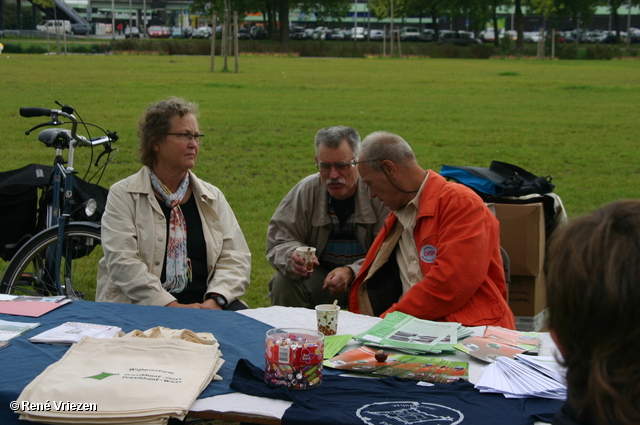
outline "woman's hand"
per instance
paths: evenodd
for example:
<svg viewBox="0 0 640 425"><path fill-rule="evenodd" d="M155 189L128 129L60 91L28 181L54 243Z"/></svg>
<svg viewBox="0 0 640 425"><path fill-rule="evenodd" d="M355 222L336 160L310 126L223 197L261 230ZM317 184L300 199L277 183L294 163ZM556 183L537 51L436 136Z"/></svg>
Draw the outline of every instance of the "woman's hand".
<svg viewBox="0 0 640 425"><path fill-rule="evenodd" d="M222 306L221 308L218 303L212 298L205 300L204 302L200 304L200 308L203 309L207 309L222 310Z"/></svg>

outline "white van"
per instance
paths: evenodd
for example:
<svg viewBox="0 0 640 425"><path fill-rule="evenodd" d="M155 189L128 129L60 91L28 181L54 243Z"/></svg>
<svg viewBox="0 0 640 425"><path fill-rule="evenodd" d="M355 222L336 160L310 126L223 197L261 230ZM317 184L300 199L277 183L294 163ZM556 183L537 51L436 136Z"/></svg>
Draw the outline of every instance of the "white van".
<svg viewBox="0 0 640 425"><path fill-rule="evenodd" d="M72 33L72 26L69 20L48 20L40 30L47 33L55 35L57 31L61 36L65 31L68 35Z"/></svg>

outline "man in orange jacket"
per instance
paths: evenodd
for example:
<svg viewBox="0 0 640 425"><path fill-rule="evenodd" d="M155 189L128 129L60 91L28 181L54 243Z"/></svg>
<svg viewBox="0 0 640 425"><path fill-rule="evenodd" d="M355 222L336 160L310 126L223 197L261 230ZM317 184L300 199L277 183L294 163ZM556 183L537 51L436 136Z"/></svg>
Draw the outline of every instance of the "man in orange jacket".
<svg viewBox="0 0 640 425"><path fill-rule="evenodd" d="M364 183L369 186L372 197L378 197L392 212L368 252L363 265L350 289L349 308L353 312L384 317L388 312L399 311L426 320L459 322L466 326L492 325L515 329L514 317L507 303L506 285L500 248L499 223L480 197L467 187L457 183L447 181L434 171L421 169L410 146L399 136L384 132L375 132L364 138L358 160L358 170Z"/></svg>

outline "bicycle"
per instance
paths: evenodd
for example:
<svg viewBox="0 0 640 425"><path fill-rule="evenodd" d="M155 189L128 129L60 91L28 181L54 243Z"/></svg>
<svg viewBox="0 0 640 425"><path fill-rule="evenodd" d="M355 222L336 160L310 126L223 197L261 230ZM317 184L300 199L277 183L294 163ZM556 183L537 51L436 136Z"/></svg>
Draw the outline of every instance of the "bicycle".
<svg viewBox="0 0 640 425"><path fill-rule="evenodd" d="M75 147L87 146L92 148L91 160L84 177L88 175L93 162L93 148L100 145L104 148L93 164L98 169L91 178L100 174L98 181L117 150L110 145L119 139L117 134L76 118L77 111L67 105L56 102L62 109L26 107L20 108L20 115L24 117L50 116L52 121L39 124L24 133L28 135L37 128L71 124L71 129L59 128L47 128L39 133L38 139L48 147L55 149L55 158L52 166L34 164L2 174L11 174L23 183L25 173L35 173L37 177L33 183L41 193L36 196L37 190L33 188L36 203L35 234L24 234L21 240L11 246L14 250L2 277L0 285L0 292L11 294L26 294L34 296L64 295L72 299L83 299L87 290L91 292L95 291L98 262L103 255L101 247L100 221L108 190L76 176L77 172L74 168ZM102 131L106 135L95 138L87 138L77 134L78 123L82 125L89 135L89 125ZM99 166L100 160L107 154L106 162ZM63 156L64 149L68 149L67 160ZM66 118L67 122L61 121L61 117Z"/></svg>

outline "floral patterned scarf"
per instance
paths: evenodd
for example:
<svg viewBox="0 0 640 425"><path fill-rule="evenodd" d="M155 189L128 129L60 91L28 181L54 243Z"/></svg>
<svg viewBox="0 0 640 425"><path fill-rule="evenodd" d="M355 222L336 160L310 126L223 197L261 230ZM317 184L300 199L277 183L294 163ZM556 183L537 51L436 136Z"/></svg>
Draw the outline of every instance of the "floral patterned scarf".
<svg viewBox="0 0 640 425"><path fill-rule="evenodd" d="M169 221L169 235L166 250L166 279L163 284L163 288L172 293L179 293L184 290L191 279L189 260L187 256L187 232L186 221L181 209L180 204L186 193L189 186L189 173L186 173L178 189L175 193L171 193L164 183L150 169L150 176L152 185L161 198L171 210Z"/></svg>

